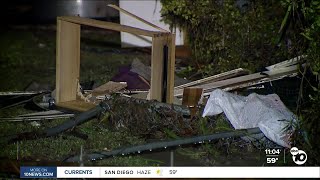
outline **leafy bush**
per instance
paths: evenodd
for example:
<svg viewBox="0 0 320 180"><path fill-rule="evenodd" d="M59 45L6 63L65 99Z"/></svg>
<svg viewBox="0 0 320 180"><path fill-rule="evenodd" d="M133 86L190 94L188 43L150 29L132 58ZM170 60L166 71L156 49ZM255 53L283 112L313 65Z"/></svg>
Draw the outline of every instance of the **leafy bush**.
<svg viewBox="0 0 320 180"><path fill-rule="evenodd" d="M296 146L303 147L308 154L308 158L309 164L316 165L320 165L320 143L319 139L320 129L320 121L319 123L320 113L319 109L320 105L320 86L319 82L320 64L320 2L317 0L283 0L282 2L285 7L288 7L287 14L288 14L284 19L282 24L290 23L293 24L303 24L299 34L303 36L307 41L306 45L307 63L312 71L313 76L304 76L303 84L301 84L301 88L306 87L304 86L311 87L306 91L301 93L303 94L307 94L309 98L304 99L303 104L298 104L299 108L298 114L299 114L301 120L299 126L300 127L295 136ZM301 17L298 20L297 17Z"/></svg>
<svg viewBox="0 0 320 180"><path fill-rule="evenodd" d="M277 1L251 1L246 4L240 5L238 1L221 1L203 0L199 1L179 0L161 0L163 7L161 12L165 22L170 24L174 27L177 26L185 30L188 40L193 52L193 68L198 70L205 76L241 67L247 68L253 71L259 70L263 67L286 59L286 58L296 56L298 52L292 50L292 43L299 40L294 37L290 37L290 44L286 46L286 42L278 43L278 32L284 12L281 4Z"/></svg>
<svg viewBox="0 0 320 180"><path fill-rule="evenodd" d="M294 138L295 145L306 150L309 156L308 163L320 165L320 141L318 140L320 132L320 125L319 121L320 113L319 109L320 105L320 83L319 85L320 70L320 0L315 0L247 1L247 4L240 5L239 1L223 1L203 0L199 1L181 0L161 0L163 7L161 12L165 22L171 24L172 27L178 26L186 32L189 43L193 53L192 68L205 76L210 75L239 67L247 68L253 71L259 70L262 67L300 55L307 55L307 63L311 70L313 76L306 76L302 73L303 79L300 90L304 96L300 96L305 99L300 102L297 113L299 116L300 122Z"/></svg>

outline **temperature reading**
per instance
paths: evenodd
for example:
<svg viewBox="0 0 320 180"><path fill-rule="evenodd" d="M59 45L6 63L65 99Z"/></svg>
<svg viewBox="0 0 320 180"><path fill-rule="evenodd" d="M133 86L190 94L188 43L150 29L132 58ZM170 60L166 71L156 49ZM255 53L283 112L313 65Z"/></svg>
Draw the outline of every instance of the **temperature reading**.
<svg viewBox="0 0 320 180"><path fill-rule="evenodd" d="M278 160L278 158L274 157L268 157L267 160L268 165L269 164L273 164L277 162Z"/></svg>
<svg viewBox="0 0 320 180"><path fill-rule="evenodd" d="M176 174L177 170L169 170L169 174Z"/></svg>

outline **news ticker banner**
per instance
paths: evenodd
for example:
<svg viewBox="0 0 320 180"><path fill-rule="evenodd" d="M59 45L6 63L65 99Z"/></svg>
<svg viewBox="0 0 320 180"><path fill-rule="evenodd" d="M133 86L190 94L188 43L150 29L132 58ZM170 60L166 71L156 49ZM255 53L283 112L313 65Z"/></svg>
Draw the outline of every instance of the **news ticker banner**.
<svg viewBox="0 0 320 180"><path fill-rule="evenodd" d="M320 178L320 167L54 167L26 166L24 167L20 167L20 178Z"/></svg>

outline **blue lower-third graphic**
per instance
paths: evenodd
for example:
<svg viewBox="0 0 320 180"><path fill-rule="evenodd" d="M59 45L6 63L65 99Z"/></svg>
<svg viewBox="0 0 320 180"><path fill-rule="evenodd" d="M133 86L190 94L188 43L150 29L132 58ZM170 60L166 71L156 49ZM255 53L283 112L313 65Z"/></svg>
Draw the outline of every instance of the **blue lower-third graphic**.
<svg viewBox="0 0 320 180"><path fill-rule="evenodd" d="M53 167L35 166L24 166L20 167L20 178L56 178L57 176L57 167Z"/></svg>

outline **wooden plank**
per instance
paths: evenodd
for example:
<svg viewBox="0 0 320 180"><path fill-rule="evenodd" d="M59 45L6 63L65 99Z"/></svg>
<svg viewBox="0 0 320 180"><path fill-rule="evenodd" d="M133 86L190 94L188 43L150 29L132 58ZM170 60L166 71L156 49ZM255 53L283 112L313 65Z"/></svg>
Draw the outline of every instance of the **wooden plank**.
<svg viewBox="0 0 320 180"><path fill-rule="evenodd" d="M295 72L292 73L278 76L274 76L261 79L252 81L239 84L237 84L223 88L224 91L232 91L232 90L244 88L260 84L268 82L277 80L282 79L286 77L290 77L295 76L298 74ZM203 95L209 95L210 92L208 90L208 92Z"/></svg>
<svg viewBox="0 0 320 180"><path fill-rule="evenodd" d="M144 23L154 28L159 30L160 31L168 33L170 31L168 31L157 26L156 25L149 22L144 19L129 12L117 6L112 4L108 4L108 6L113 8L123 13L136 19L139 21Z"/></svg>
<svg viewBox="0 0 320 180"><path fill-rule="evenodd" d="M294 66L288 66L290 67L276 69L272 71L266 71L247 75L225 80L215 82L197 86L194 87L203 88L205 93L209 92L217 88L224 88L234 86L238 86L239 88L241 84L246 84L250 85L250 83L258 82L263 79L266 78L272 79L282 76L291 74L297 72L298 68L297 64ZM184 94L182 89L177 89L174 94L176 97L180 97Z"/></svg>
<svg viewBox="0 0 320 180"><path fill-rule="evenodd" d="M62 17L58 17L58 20L68 21L69 22L84 25L101 28L105 29L110 30L125 32L138 35L142 35L152 37L161 34L163 34L163 32L153 31L146 30L138 28L128 26L115 23L102 21L86 18L75 16L60 16Z"/></svg>
<svg viewBox="0 0 320 180"><path fill-rule="evenodd" d="M194 81L178 86L174 88L175 90L180 89L186 88L187 87L191 87L196 85L200 85L205 83L212 82L220 81L226 79L227 79L240 75L248 74L248 71L241 68L237 68L239 69L230 70L232 71L225 72L215 75L205 78Z"/></svg>
<svg viewBox="0 0 320 180"><path fill-rule="evenodd" d="M276 76L281 76L287 74L295 72L297 72L297 71L299 67L299 65L291 65L293 66L278 68L274 69L270 71L265 71L262 73L266 74L271 77L275 76L278 77ZM303 64L302 66L304 66Z"/></svg>
<svg viewBox="0 0 320 180"><path fill-rule="evenodd" d="M202 92L203 94L203 89L201 88L196 88L188 87L190 88L185 88L183 92L182 105L184 105L188 107L190 111L191 118L193 118L196 114L198 110L198 107L199 101L201 98Z"/></svg>
<svg viewBox="0 0 320 180"><path fill-rule="evenodd" d="M84 112L89 110L95 107L96 105L92 103L85 102L81 100L75 100L73 101L61 102L56 105L59 107L64 108L72 110L81 111L79 112Z"/></svg>
<svg viewBox="0 0 320 180"><path fill-rule="evenodd" d="M298 62L307 57L306 55L302 55L282 62L266 67L267 70L269 70L281 68L288 67L294 65L296 65Z"/></svg>
<svg viewBox="0 0 320 180"><path fill-rule="evenodd" d="M152 99L156 100L160 102L162 101L162 84L163 76L162 78L163 70L163 48L166 43L166 36L154 36L152 42L152 46L151 65L151 78L150 95L150 99Z"/></svg>
<svg viewBox="0 0 320 180"><path fill-rule="evenodd" d="M217 88L222 88L227 86L239 83L244 82L252 81L257 79L261 79L265 77L267 77L267 75L262 75L259 73L254 73L256 74L251 74L244 76L224 80L215 82L202 85L197 86L193 86L199 88L203 88L205 93L206 92ZM179 89L175 91L174 95L178 97L181 97L183 94L183 89Z"/></svg>
<svg viewBox="0 0 320 180"><path fill-rule="evenodd" d="M195 107L197 106L203 92L203 89L201 88L196 88L188 87L190 88L185 88L183 92L182 106L183 105L190 107Z"/></svg>
<svg viewBox="0 0 320 180"><path fill-rule="evenodd" d="M62 102L76 100L77 88L77 83L79 79L80 61L80 25L60 20L57 20L57 42L56 47L57 45L56 51L57 49L56 58L56 103Z"/></svg>
<svg viewBox="0 0 320 180"><path fill-rule="evenodd" d="M164 58L163 49L166 44L168 47L168 52L167 75L167 81L166 98L166 103L173 103L174 98L173 94L174 90L174 78L175 56L175 34L164 34L161 36L157 36L153 38L152 49L151 73L150 99L154 99L160 101L161 103L162 99L162 93L163 89L162 85L163 79L163 66L164 62L163 61Z"/></svg>
<svg viewBox="0 0 320 180"><path fill-rule="evenodd" d="M175 41L176 39L175 34L170 34L172 35L169 35L167 40L168 52L169 57L168 58L167 78L167 93L166 103L173 103L174 99L174 95L175 71L175 46L176 48Z"/></svg>
<svg viewBox="0 0 320 180"><path fill-rule="evenodd" d="M234 84L223 89L226 91L231 91L231 90L243 88L248 87L255 85L261 84L263 83L281 79L285 77L288 77L297 75L299 66L297 65L293 66L292 66L284 68L275 69L272 71L265 71L264 73L268 75L266 78L254 80L255 81L246 82L239 84Z"/></svg>
<svg viewBox="0 0 320 180"><path fill-rule="evenodd" d="M126 86L127 88L127 84L126 82L122 83L124 82L116 82L110 81L96 88L92 91L92 95L95 96L109 94L116 92L125 88Z"/></svg>

